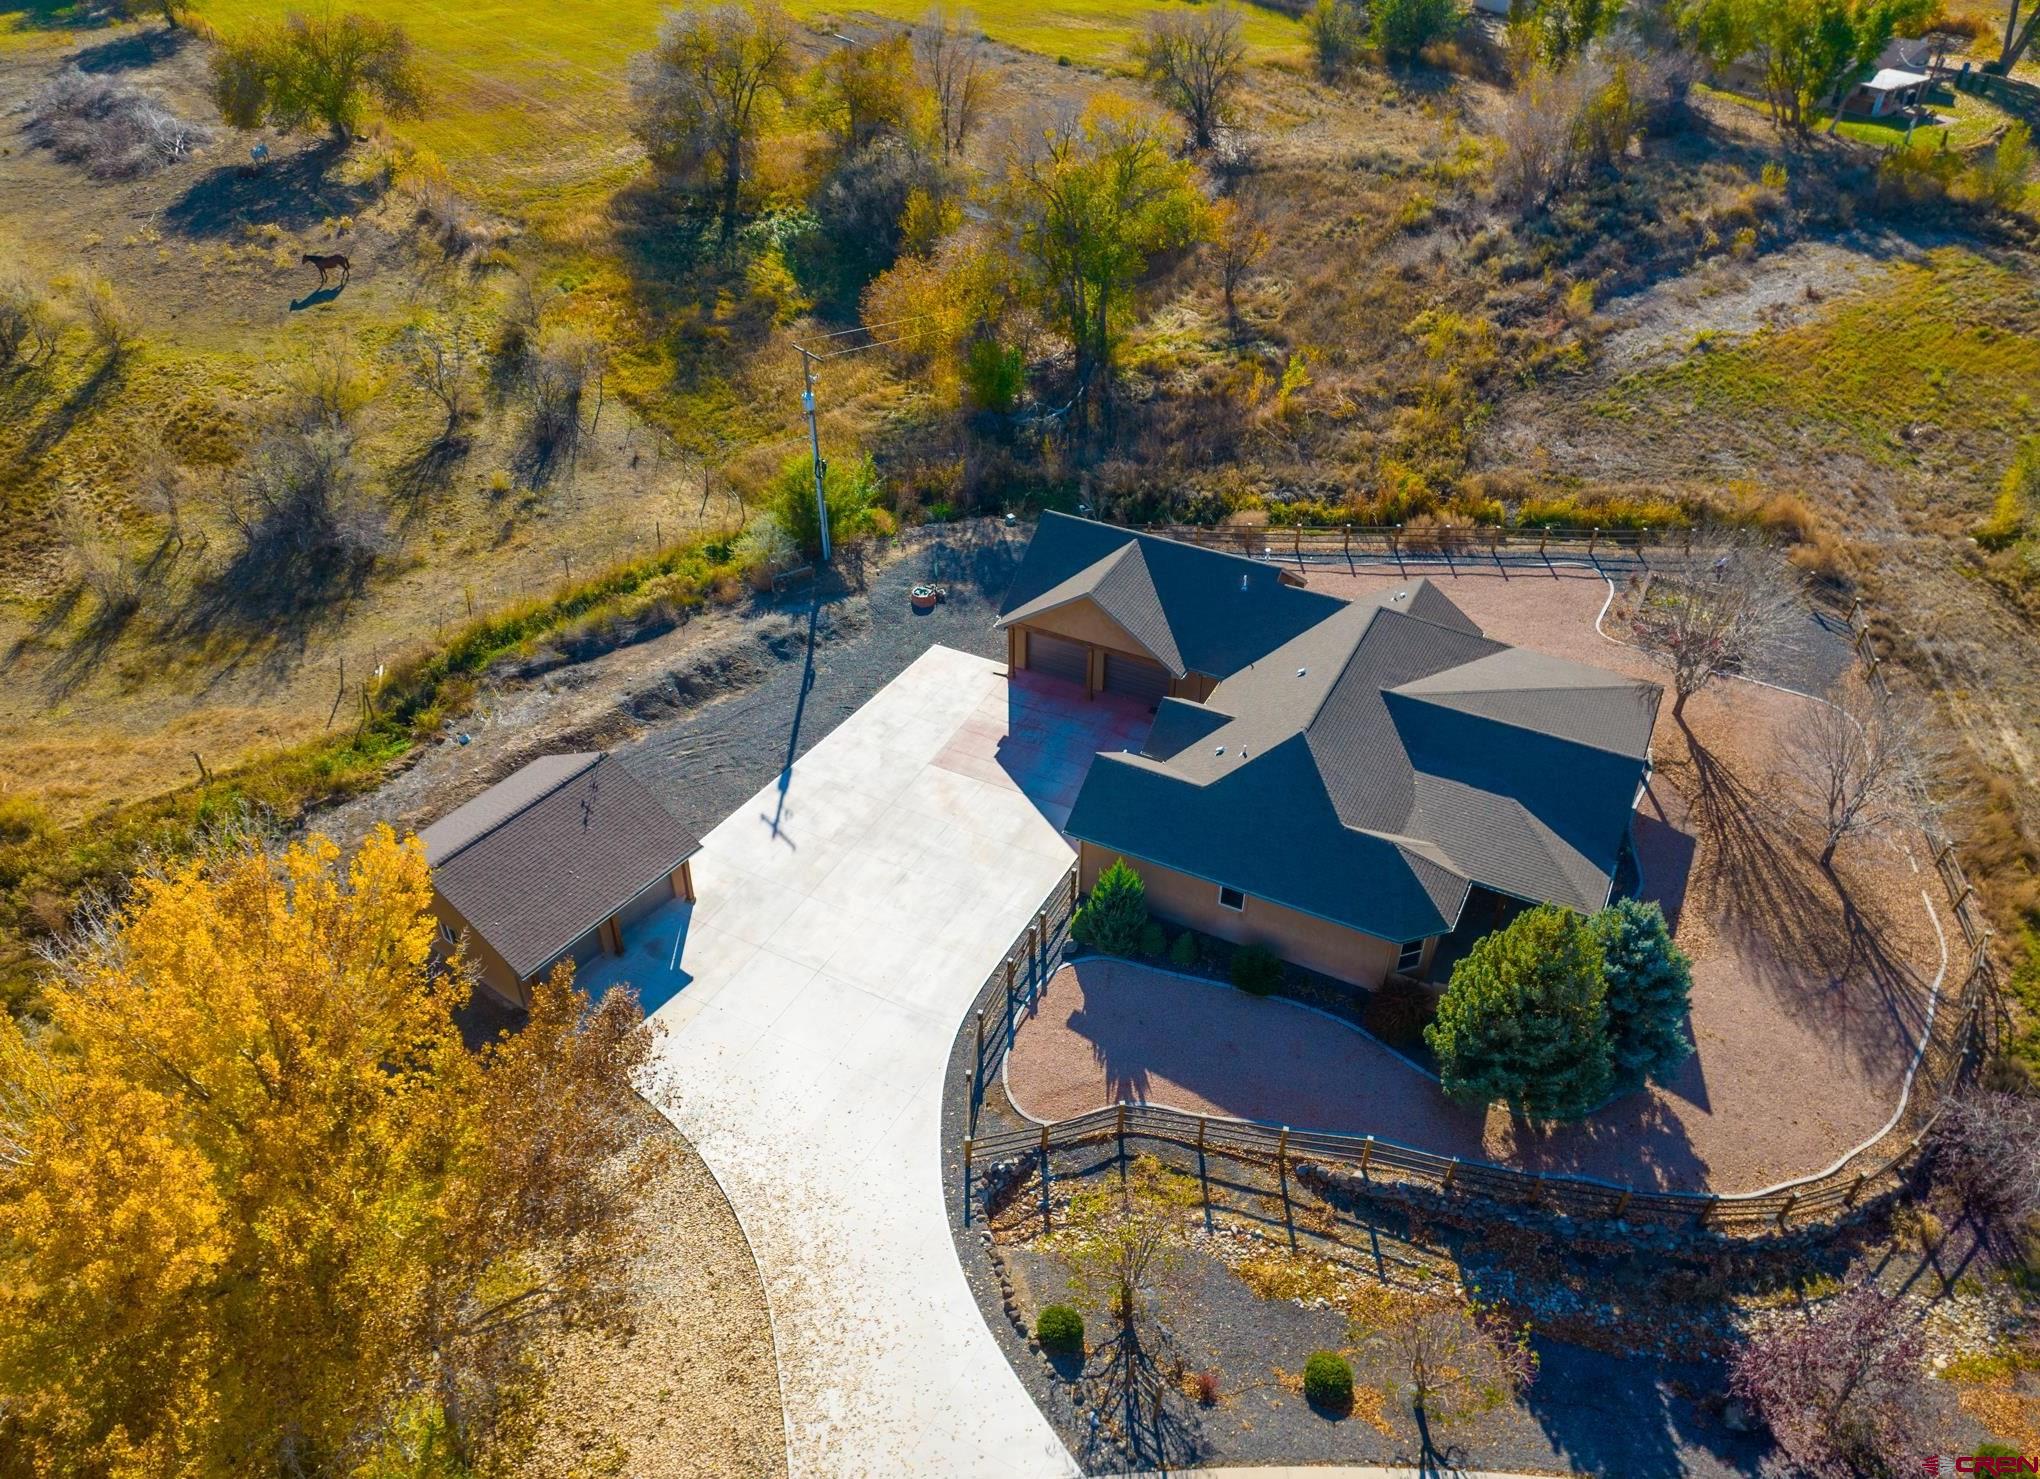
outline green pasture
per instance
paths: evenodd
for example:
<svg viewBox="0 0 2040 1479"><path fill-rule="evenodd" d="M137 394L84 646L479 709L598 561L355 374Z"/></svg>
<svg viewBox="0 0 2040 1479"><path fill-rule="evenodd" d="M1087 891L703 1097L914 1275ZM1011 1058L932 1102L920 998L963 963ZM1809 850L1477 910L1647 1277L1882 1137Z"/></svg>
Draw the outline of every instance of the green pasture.
<svg viewBox="0 0 2040 1479"><path fill-rule="evenodd" d="M1683 424L1703 418L1744 423L1793 423L1823 445L1889 462L1911 455L1893 427L1932 426L1961 446L1993 456L2006 436L2028 423L2040 392L2040 291L2022 271L1967 250L1953 247L1933 251L1922 263L1899 263L1802 323L1729 342L1707 339L1676 364L1623 377L1602 397L1601 413L1673 436L1699 430Z"/></svg>
<svg viewBox="0 0 2040 1479"><path fill-rule="evenodd" d="M608 4L528 0L336 0L336 6L380 15L406 26L418 48L432 92L426 117L401 124L403 137L438 154L458 181L503 204L540 206L559 196L615 183L633 164L624 118L629 60L652 43L667 4L660 0L617 0ZM1104 67L1121 63L1146 14L1159 4L1180 5L1186 0L1044 0L1026 5L984 5L973 12L992 39L1071 64ZM927 13L930 0L877 0L851 9L805 0L785 0L794 15L821 30L848 19L914 20ZM1262 59L1302 54L1303 42L1299 23L1275 12L1248 6L1242 9L1248 42ZM56 4L0 0L0 44L25 42L60 29L69 12ZM227 32L294 8L280 0L197 0L197 10Z"/></svg>

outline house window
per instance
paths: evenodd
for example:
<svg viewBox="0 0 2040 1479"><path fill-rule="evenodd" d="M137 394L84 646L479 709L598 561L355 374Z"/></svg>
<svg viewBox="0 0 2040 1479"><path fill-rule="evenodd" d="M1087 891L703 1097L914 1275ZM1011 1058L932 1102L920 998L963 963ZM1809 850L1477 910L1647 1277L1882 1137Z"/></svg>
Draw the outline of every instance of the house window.
<svg viewBox="0 0 2040 1479"><path fill-rule="evenodd" d="M449 947L457 946L457 937L453 928L442 920L438 925L438 935L443 944Z"/></svg>
<svg viewBox="0 0 2040 1479"><path fill-rule="evenodd" d="M1417 969L1421 963L1425 941L1419 940L1403 944L1398 956L1395 969L1399 972L1408 972Z"/></svg>
<svg viewBox="0 0 2040 1479"><path fill-rule="evenodd" d="M1235 911L1244 911L1245 897L1242 891L1230 887L1220 886L1218 900L1221 907Z"/></svg>

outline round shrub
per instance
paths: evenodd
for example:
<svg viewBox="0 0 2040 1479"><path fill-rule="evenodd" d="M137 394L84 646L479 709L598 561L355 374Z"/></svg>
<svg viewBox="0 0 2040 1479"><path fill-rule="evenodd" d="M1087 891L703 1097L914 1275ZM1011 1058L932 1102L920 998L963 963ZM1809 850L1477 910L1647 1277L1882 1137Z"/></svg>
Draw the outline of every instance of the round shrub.
<svg viewBox="0 0 2040 1479"><path fill-rule="evenodd" d="M1192 970L1198 965L1200 954L1196 938L1191 932L1186 930L1177 936L1169 951L1169 959L1174 966L1183 970Z"/></svg>
<svg viewBox="0 0 2040 1479"><path fill-rule="evenodd" d="M1038 1314L1035 1333L1038 1341L1045 1349L1061 1351L1082 1350L1084 1334L1084 1322L1078 1311L1067 1305L1055 1304L1044 1307ZM1350 1390L1350 1373L1348 1380Z"/></svg>
<svg viewBox="0 0 2040 1479"><path fill-rule="evenodd" d="M1316 1406L1335 1411L1346 1411L1353 1401L1354 1379L1351 1367L1345 1359L1333 1352L1319 1351L1309 1356L1304 1369L1303 1388L1307 1400Z"/></svg>
<svg viewBox="0 0 2040 1479"><path fill-rule="evenodd" d="M1139 950L1141 955L1152 958L1159 958L1166 953L1168 946L1167 934L1157 921L1151 919L1142 927L1139 938Z"/></svg>
<svg viewBox="0 0 2040 1479"><path fill-rule="evenodd" d="M1237 988L1254 995L1264 996L1274 992L1283 982L1283 966L1279 958L1264 945L1248 945L1235 952L1230 965L1230 979Z"/></svg>

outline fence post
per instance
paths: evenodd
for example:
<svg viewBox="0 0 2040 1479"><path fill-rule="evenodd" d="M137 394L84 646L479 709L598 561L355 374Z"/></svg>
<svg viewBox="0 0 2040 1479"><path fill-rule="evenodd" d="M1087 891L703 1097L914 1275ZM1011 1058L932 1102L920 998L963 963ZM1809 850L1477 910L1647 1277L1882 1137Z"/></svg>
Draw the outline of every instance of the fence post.
<svg viewBox="0 0 2040 1479"><path fill-rule="evenodd" d="M1127 1102L1123 1098L1117 1102L1117 1116L1116 1135L1118 1142L1120 1159L1123 1161L1125 1153L1125 1142L1127 1114Z"/></svg>
<svg viewBox="0 0 2040 1479"><path fill-rule="evenodd" d="M966 1136L963 1141L963 1168L966 1185L966 1198L968 1195L968 1183L972 1172L973 1142L972 1137Z"/></svg>
<svg viewBox="0 0 2040 1479"><path fill-rule="evenodd" d="M1389 538L1392 556L1400 558L1399 540L1402 527L1401 523L1397 523L1389 531Z"/></svg>
<svg viewBox="0 0 2040 1479"><path fill-rule="evenodd" d="M1441 1183L1441 1191L1451 1192L1460 1160L1454 1156L1447 1167Z"/></svg>
<svg viewBox="0 0 2040 1479"><path fill-rule="evenodd" d="M1539 557L1545 557L1549 531L1548 527L1541 527L1539 531L1540 535L1538 549Z"/></svg>
<svg viewBox="0 0 2040 1479"><path fill-rule="evenodd" d="M1844 1198L1844 1206L1851 1209L1855 1206L1868 1179L1868 1172L1859 1171L1850 1186Z"/></svg>
<svg viewBox="0 0 2040 1479"><path fill-rule="evenodd" d="M1015 968L1014 957L1010 955L1005 958L1004 966L1005 984L1005 991L1008 1013L1012 1012L1015 999Z"/></svg>
<svg viewBox="0 0 2040 1479"><path fill-rule="evenodd" d="M1289 1127L1285 1125L1281 1129L1278 1145L1278 1175L1286 1175L1286 1160L1287 1144L1290 1132Z"/></svg>
<svg viewBox="0 0 2040 1479"><path fill-rule="evenodd" d="M1647 548L1650 531L1647 525L1640 530L1638 545L1639 562L1648 567Z"/></svg>
<svg viewBox="0 0 2040 1479"><path fill-rule="evenodd" d="M1296 525L1293 530L1294 542L1294 555L1300 567L1301 563L1301 525Z"/></svg>
<svg viewBox="0 0 2040 1479"><path fill-rule="evenodd" d="M1040 1172L1042 1187L1042 1199L1044 1231L1049 1230L1051 1198L1050 1125L1045 1122L1041 1125L1040 1140Z"/></svg>
<svg viewBox="0 0 2040 1479"><path fill-rule="evenodd" d="M1622 1220L1630 1204L1633 1193L1633 1189L1625 1187L1621 1193L1616 1207L1612 1215L1615 1220Z"/></svg>
<svg viewBox="0 0 2040 1479"><path fill-rule="evenodd" d="M1350 563L1351 550L1350 546L1351 530L1350 524L1342 525L1342 554Z"/></svg>
<svg viewBox="0 0 2040 1479"><path fill-rule="evenodd" d="M1590 539L1588 552L1590 559L1594 557L1596 547L1598 539L1598 527L1596 526L1590 531Z"/></svg>
<svg viewBox="0 0 2040 1479"><path fill-rule="evenodd" d="M1047 910L1043 908L1038 912L1037 929L1042 961L1045 966L1047 960L1049 927Z"/></svg>
<svg viewBox="0 0 2040 1479"><path fill-rule="evenodd" d="M976 1063L981 1068L983 1064L984 1054L984 1013L981 1008L976 1014Z"/></svg>
<svg viewBox="0 0 2040 1479"><path fill-rule="evenodd" d="M1374 1147L1374 1138L1371 1134L1366 1136L1360 1163L1360 1172L1363 1177L1367 1177Z"/></svg>
<svg viewBox="0 0 2040 1479"><path fill-rule="evenodd" d="M1198 1128L1197 1149L1201 1156L1206 1147L1207 1118L1201 1114L1198 1118Z"/></svg>
<svg viewBox="0 0 2040 1479"><path fill-rule="evenodd" d="M1501 525L1490 526L1490 557L1497 557L1498 546L1501 530Z"/></svg>
<svg viewBox="0 0 2040 1479"><path fill-rule="evenodd" d="M1799 1193L1795 1191L1788 1194L1777 1214L1777 1223L1780 1230L1784 1230L1788 1223L1789 1216L1799 1197Z"/></svg>

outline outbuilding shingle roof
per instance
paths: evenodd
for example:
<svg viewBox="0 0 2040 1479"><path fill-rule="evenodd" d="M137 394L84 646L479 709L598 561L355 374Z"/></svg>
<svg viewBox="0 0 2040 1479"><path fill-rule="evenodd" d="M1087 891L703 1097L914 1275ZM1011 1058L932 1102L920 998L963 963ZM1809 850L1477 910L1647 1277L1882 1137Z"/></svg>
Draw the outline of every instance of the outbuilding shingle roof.
<svg viewBox="0 0 2040 1479"><path fill-rule="evenodd" d="M622 763L602 751L541 757L426 828L420 834L438 891L522 979L528 979L563 954L575 941L667 876L698 849L699 842Z"/></svg>
<svg viewBox="0 0 2040 1479"><path fill-rule="evenodd" d="M1397 942L1449 932L1472 886L1591 911L1606 902L1646 757L1662 689L1602 669L1514 648L1488 637L1434 585L1418 580L1364 601L1336 602L1319 619L1226 674L1204 703L1165 699L1142 754L1101 754L1087 774L1067 827L1074 836Z"/></svg>

